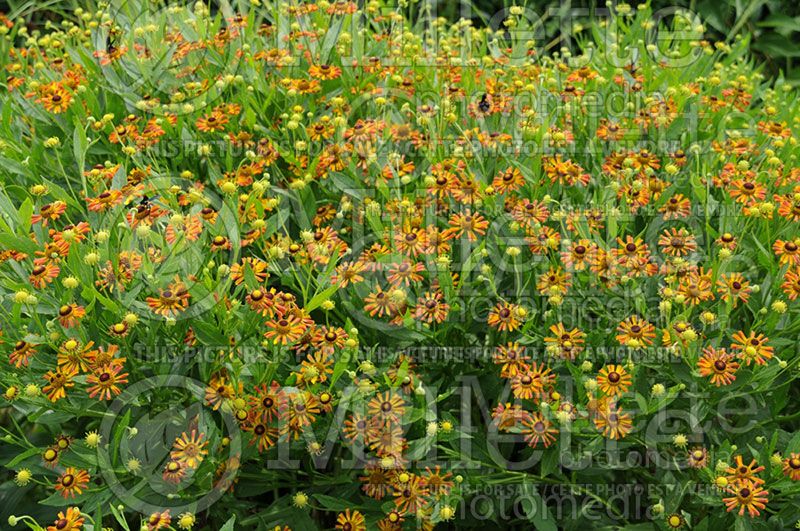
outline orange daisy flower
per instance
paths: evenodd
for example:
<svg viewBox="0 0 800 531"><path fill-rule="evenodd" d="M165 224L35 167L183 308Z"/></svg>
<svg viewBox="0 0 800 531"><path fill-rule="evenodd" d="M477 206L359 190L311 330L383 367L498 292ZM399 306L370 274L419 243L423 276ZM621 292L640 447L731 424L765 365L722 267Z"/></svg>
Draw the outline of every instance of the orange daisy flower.
<svg viewBox="0 0 800 531"><path fill-rule="evenodd" d="M541 442L545 448L549 447L556 439L555 435L559 431L540 413L534 413L531 417L523 421L523 425L522 432L528 445L534 448Z"/></svg>
<svg viewBox="0 0 800 531"><path fill-rule="evenodd" d="M44 379L49 383L43 387L43 391L50 401L55 402L66 397L66 389L74 387L75 383L71 379L78 373L74 372L69 372L58 368L56 371L49 371L44 375Z"/></svg>
<svg viewBox="0 0 800 531"><path fill-rule="evenodd" d="M764 365L767 361L773 357L774 347L767 346L768 338L762 334L757 334L751 331L746 337L743 331L738 331L733 336L734 343L730 347L738 352L738 357L743 360L745 365L749 366L752 361L759 365Z"/></svg>
<svg viewBox="0 0 800 531"><path fill-rule="evenodd" d="M268 321L265 325L269 330L263 335L267 339L271 339L274 344L286 345L297 341L306 331L305 325L296 317L292 315L288 315L285 317Z"/></svg>
<svg viewBox="0 0 800 531"><path fill-rule="evenodd" d="M167 289L159 289L159 297L146 297L146 302L153 312L164 317L173 317L188 309L190 296L186 287L182 282L176 281L168 286Z"/></svg>
<svg viewBox="0 0 800 531"><path fill-rule="evenodd" d="M646 345L652 345L652 340L655 336L655 326L637 316L632 316L620 323L617 329L619 333L616 338L619 343L624 346L629 346L633 348L640 348Z"/></svg>
<svg viewBox="0 0 800 531"><path fill-rule="evenodd" d="M595 425L597 429L602 431L603 435L608 438L614 440L623 438L632 430L632 421L630 415L623 413L621 408L610 408L605 410L600 410L594 420Z"/></svg>
<svg viewBox="0 0 800 531"><path fill-rule="evenodd" d="M787 476L794 481L800 481L800 453L791 453L788 457L783 460L783 474Z"/></svg>
<svg viewBox="0 0 800 531"><path fill-rule="evenodd" d="M583 350L584 338L584 334L577 327L569 331L564 327L563 323L559 323L550 327L551 336L545 336L544 341L548 346L548 352L564 359L574 360Z"/></svg>
<svg viewBox="0 0 800 531"><path fill-rule="evenodd" d="M120 373L123 366L116 364L110 364L99 368L95 369L93 373L87 376L87 382L90 386L86 389L91 399L97 396L99 400L109 400L114 396L119 395L121 391L118 385L128 383L127 377L129 373Z"/></svg>
<svg viewBox="0 0 800 531"><path fill-rule="evenodd" d="M74 468L75 467L67 467L64 472L60 475L55 484L55 488L64 498L73 497L81 494L86 488L89 482L90 477L87 471Z"/></svg>
<svg viewBox="0 0 800 531"><path fill-rule="evenodd" d="M490 311L487 320L488 325L496 328L501 331L513 331L520 327L521 323L521 319L528 313L521 306L506 302L498 302Z"/></svg>
<svg viewBox="0 0 800 531"><path fill-rule="evenodd" d="M367 528L364 517L359 511L355 510L351 512L348 507L345 512L337 514L337 522L335 528L341 531L366 531Z"/></svg>
<svg viewBox="0 0 800 531"><path fill-rule="evenodd" d="M704 377L711 377L711 382L718 387L724 385L728 385L736 379L735 374L739 367L732 354L727 353L725 349L717 349L711 346L703 348L703 354L699 359L697 364L700 375Z"/></svg>
<svg viewBox="0 0 800 531"><path fill-rule="evenodd" d="M760 485L747 481L744 481L727 487L727 491L734 496L723 499L729 513L739 507L738 514L741 517L746 509L750 518L761 515L759 510L763 510L768 502L768 496L769 492L763 489Z"/></svg>
<svg viewBox="0 0 800 531"><path fill-rule="evenodd" d="M65 510L59 512L56 519L53 524L47 527L47 531L77 531L81 529L85 520L81 513L80 509L76 507L70 507Z"/></svg>
<svg viewBox="0 0 800 531"><path fill-rule="evenodd" d="M209 441L203 441L204 434L197 434L196 430L192 430L190 436L184 431L181 436L177 438L173 444L173 449L170 454L171 458L190 468L196 468L203 460L208 453L207 446Z"/></svg>
<svg viewBox="0 0 800 531"><path fill-rule="evenodd" d="M627 372L621 365L610 365L601 369L596 379L599 387L607 396L612 397L624 394L628 389L632 382L631 376Z"/></svg>
<svg viewBox="0 0 800 531"><path fill-rule="evenodd" d="M71 328L77 326L82 318L85 317L86 313L85 308L73 303L73 304L61 306L58 313L59 315L59 323L65 328Z"/></svg>

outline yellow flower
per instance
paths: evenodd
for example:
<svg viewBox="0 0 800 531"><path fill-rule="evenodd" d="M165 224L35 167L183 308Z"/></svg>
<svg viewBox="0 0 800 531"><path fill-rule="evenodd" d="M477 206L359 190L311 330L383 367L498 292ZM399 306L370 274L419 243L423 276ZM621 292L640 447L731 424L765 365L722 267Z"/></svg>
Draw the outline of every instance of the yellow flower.
<svg viewBox="0 0 800 531"><path fill-rule="evenodd" d="M141 470L141 463L138 459L134 458L132 458L127 461L126 466L129 472L135 474Z"/></svg>
<svg viewBox="0 0 800 531"><path fill-rule="evenodd" d="M84 440L86 445L91 448L97 448L101 441L102 437L95 431L91 431L86 434Z"/></svg>
<svg viewBox="0 0 800 531"><path fill-rule="evenodd" d="M182 514L179 516L178 525L181 529L187 530L191 529L194 525L196 520L195 515L187 512Z"/></svg>
<svg viewBox="0 0 800 531"><path fill-rule="evenodd" d="M6 399L10 401L15 399L18 397L19 393L19 388L16 386L9 386L6 390L4 395Z"/></svg>
<svg viewBox="0 0 800 531"><path fill-rule="evenodd" d="M441 519L447 521L451 520L454 516L455 515L455 511L452 507L448 506L445 506L440 509L440 515Z"/></svg>
<svg viewBox="0 0 800 531"><path fill-rule="evenodd" d="M293 499L293 505L299 508L303 508L307 506L309 499L307 495L301 491L294 494Z"/></svg>
<svg viewBox="0 0 800 531"><path fill-rule="evenodd" d="M30 481L32 477L32 474L29 469L25 468L21 468L17 473L14 480L18 486L23 487L27 485Z"/></svg>
<svg viewBox="0 0 800 531"><path fill-rule="evenodd" d="M786 312L787 308L787 304L783 301L776 301L772 303L771 308L775 313L782 314Z"/></svg>

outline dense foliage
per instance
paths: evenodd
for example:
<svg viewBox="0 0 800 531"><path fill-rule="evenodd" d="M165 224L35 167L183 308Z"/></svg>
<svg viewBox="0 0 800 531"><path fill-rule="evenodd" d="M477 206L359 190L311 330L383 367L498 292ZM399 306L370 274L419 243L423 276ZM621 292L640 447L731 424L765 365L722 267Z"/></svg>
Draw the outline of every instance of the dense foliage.
<svg viewBox="0 0 800 531"><path fill-rule="evenodd" d="M0 488L2 522L34 529L398 529L532 524L538 529L622 528L781 529L800 521L800 450L797 336L800 331L800 167L797 163L798 92L788 82L765 79L749 56L747 38L714 43L694 16L654 17L649 6L615 5L612 15L569 28L570 39L550 48L532 13L519 6L504 10L499 31L433 17L424 6L347 2L164 5L130 0L72 12L33 31L20 21L0 18L0 64L7 75L0 96L0 335L4 482Z"/></svg>

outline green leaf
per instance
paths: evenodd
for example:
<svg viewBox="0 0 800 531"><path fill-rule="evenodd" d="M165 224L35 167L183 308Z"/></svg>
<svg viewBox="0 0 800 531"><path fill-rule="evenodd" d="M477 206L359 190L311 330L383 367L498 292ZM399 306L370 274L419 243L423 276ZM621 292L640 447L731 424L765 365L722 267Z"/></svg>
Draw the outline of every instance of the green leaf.
<svg viewBox="0 0 800 531"><path fill-rule="evenodd" d="M115 430L113 435L112 454L111 465L114 466L117 461L117 456L119 452L120 442L124 434L125 430L130 424L131 410L128 409L120 421Z"/></svg>
<svg viewBox="0 0 800 531"><path fill-rule="evenodd" d="M344 372L352 359L349 351L344 351L338 354L338 358L334 366L333 372L331 376L330 387L333 387L340 377Z"/></svg>
<svg viewBox="0 0 800 531"><path fill-rule="evenodd" d="M220 527L219 531L233 531L236 518L236 515L232 515L226 522L222 527Z"/></svg>
<svg viewBox="0 0 800 531"><path fill-rule="evenodd" d="M42 451L38 448L31 448L18 455L13 459L4 465L4 466L8 468L12 468L26 459L34 455L37 455Z"/></svg>
<svg viewBox="0 0 800 531"><path fill-rule="evenodd" d="M550 476L558 469L560 458L559 448L553 448L545 451L544 452L541 463L541 476L546 477Z"/></svg>
<svg viewBox="0 0 800 531"><path fill-rule="evenodd" d="M752 48L769 56L783 58L791 58L800 57L800 49L792 38L776 33L765 33L757 38L753 44Z"/></svg>
<svg viewBox="0 0 800 531"><path fill-rule="evenodd" d="M30 230L31 226L31 220L33 213L33 204L30 198L26 198L24 202L20 205L19 212L19 221L22 231L26 233Z"/></svg>
<svg viewBox="0 0 800 531"><path fill-rule="evenodd" d="M338 511L343 511L348 508L352 507L353 503L341 500L335 497L322 494L313 494L312 497L316 499L322 506L330 510L340 512Z"/></svg>
<svg viewBox="0 0 800 531"><path fill-rule="evenodd" d="M306 311L310 312L319 307L322 303L330 298L337 290L339 286L333 285L327 288L313 297L305 307Z"/></svg>
<svg viewBox="0 0 800 531"><path fill-rule="evenodd" d="M790 32L800 31L800 22L797 17L793 17L780 13L775 13L756 23L758 27L774 28L777 30L782 30Z"/></svg>
<svg viewBox="0 0 800 531"><path fill-rule="evenodd" d="M0 233L0 247L8 249L15 249L31 255L40 249L33 241L28 238L20 237L5 233Z"/></svg>
<svg viewBox="0 0 800 531"><path fill-rule="evenodd" d="M544 501L535 486L530 484L523 484L522 489L523 496L521 499L521 506L528 520L534 524L536 530L543 531L557 531L557 527L554 519L550 514Z"/></svg>
<svg viewBox="0 0 800 531"><path fill-rule="evenodd" d="M115 504L110 504L109 506L112 513L117 521L122 527L125 531L131 531L124 517L120 511L113 505Z"/></svg>

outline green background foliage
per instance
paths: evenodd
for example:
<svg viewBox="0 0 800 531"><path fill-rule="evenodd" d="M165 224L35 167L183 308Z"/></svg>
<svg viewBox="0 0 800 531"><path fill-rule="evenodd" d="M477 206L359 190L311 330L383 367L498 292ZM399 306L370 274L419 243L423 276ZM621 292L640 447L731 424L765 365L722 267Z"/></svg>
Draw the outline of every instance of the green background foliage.
<svg viewBox="0 0 800 531"><path fill-rule="evenodd" d="M797 65L800 54L800 2L792 0L709 0L693 1L675 0L655 0L651 3L654 12L660 11L666 15L674 8L687 9L699 15L706 29L708 39L714 41L720 40L730 42L738 36L749 39L751 52L756 60L764 65L765 74L775 77L782 75L796 85L800 83L800 70ZM558 48L560 39L558 28L561 19L571 10L590 10L600 14L606 9L600 2L588 1L572 1L532 0L513 2L506 0L434 0L412 3L412 8L420 9L423 4L431 5L438 15L454 20L466 15L477 24L498 24L503 18L496 14L511 5L524 5L542 19L550 47ZM0 11L14 17L23 16L36 26L46 20L56 21L64 17L70 17L75 7L94 7L97 2L90 0L9 0L0 2ZM386 5L394 5L396 1L390 0Z"/></svg>
<svg viewBox="0 0 800 531"><path fill-rule="evenodd" d="M709 0L693 1L671 0L656 0L651 3L654 12L662 11L665 15L673 8L680 7L698 14L705 25L708 40L732 41L737 35L750 39L750 49L756 59L763 63L767 74L775 77L782 73L795 84L800 83L800 73L797 60L800 56L800 2L788 0ZM557 33L558 17L572 9L605 10L598 2L584 1L561 2L549 0L533 0L522 3L543 19L547 35L555 37ZM504 5L511 5L508 1L490 0L475 0L472 4L478 20L490 20L497 11L504 9ZM450 19L457 19L461 11L471 2L465 1L455 2L448 0L440 0L437 5L438 13ZM639 2L630 2L633 6Z"/></svg>

